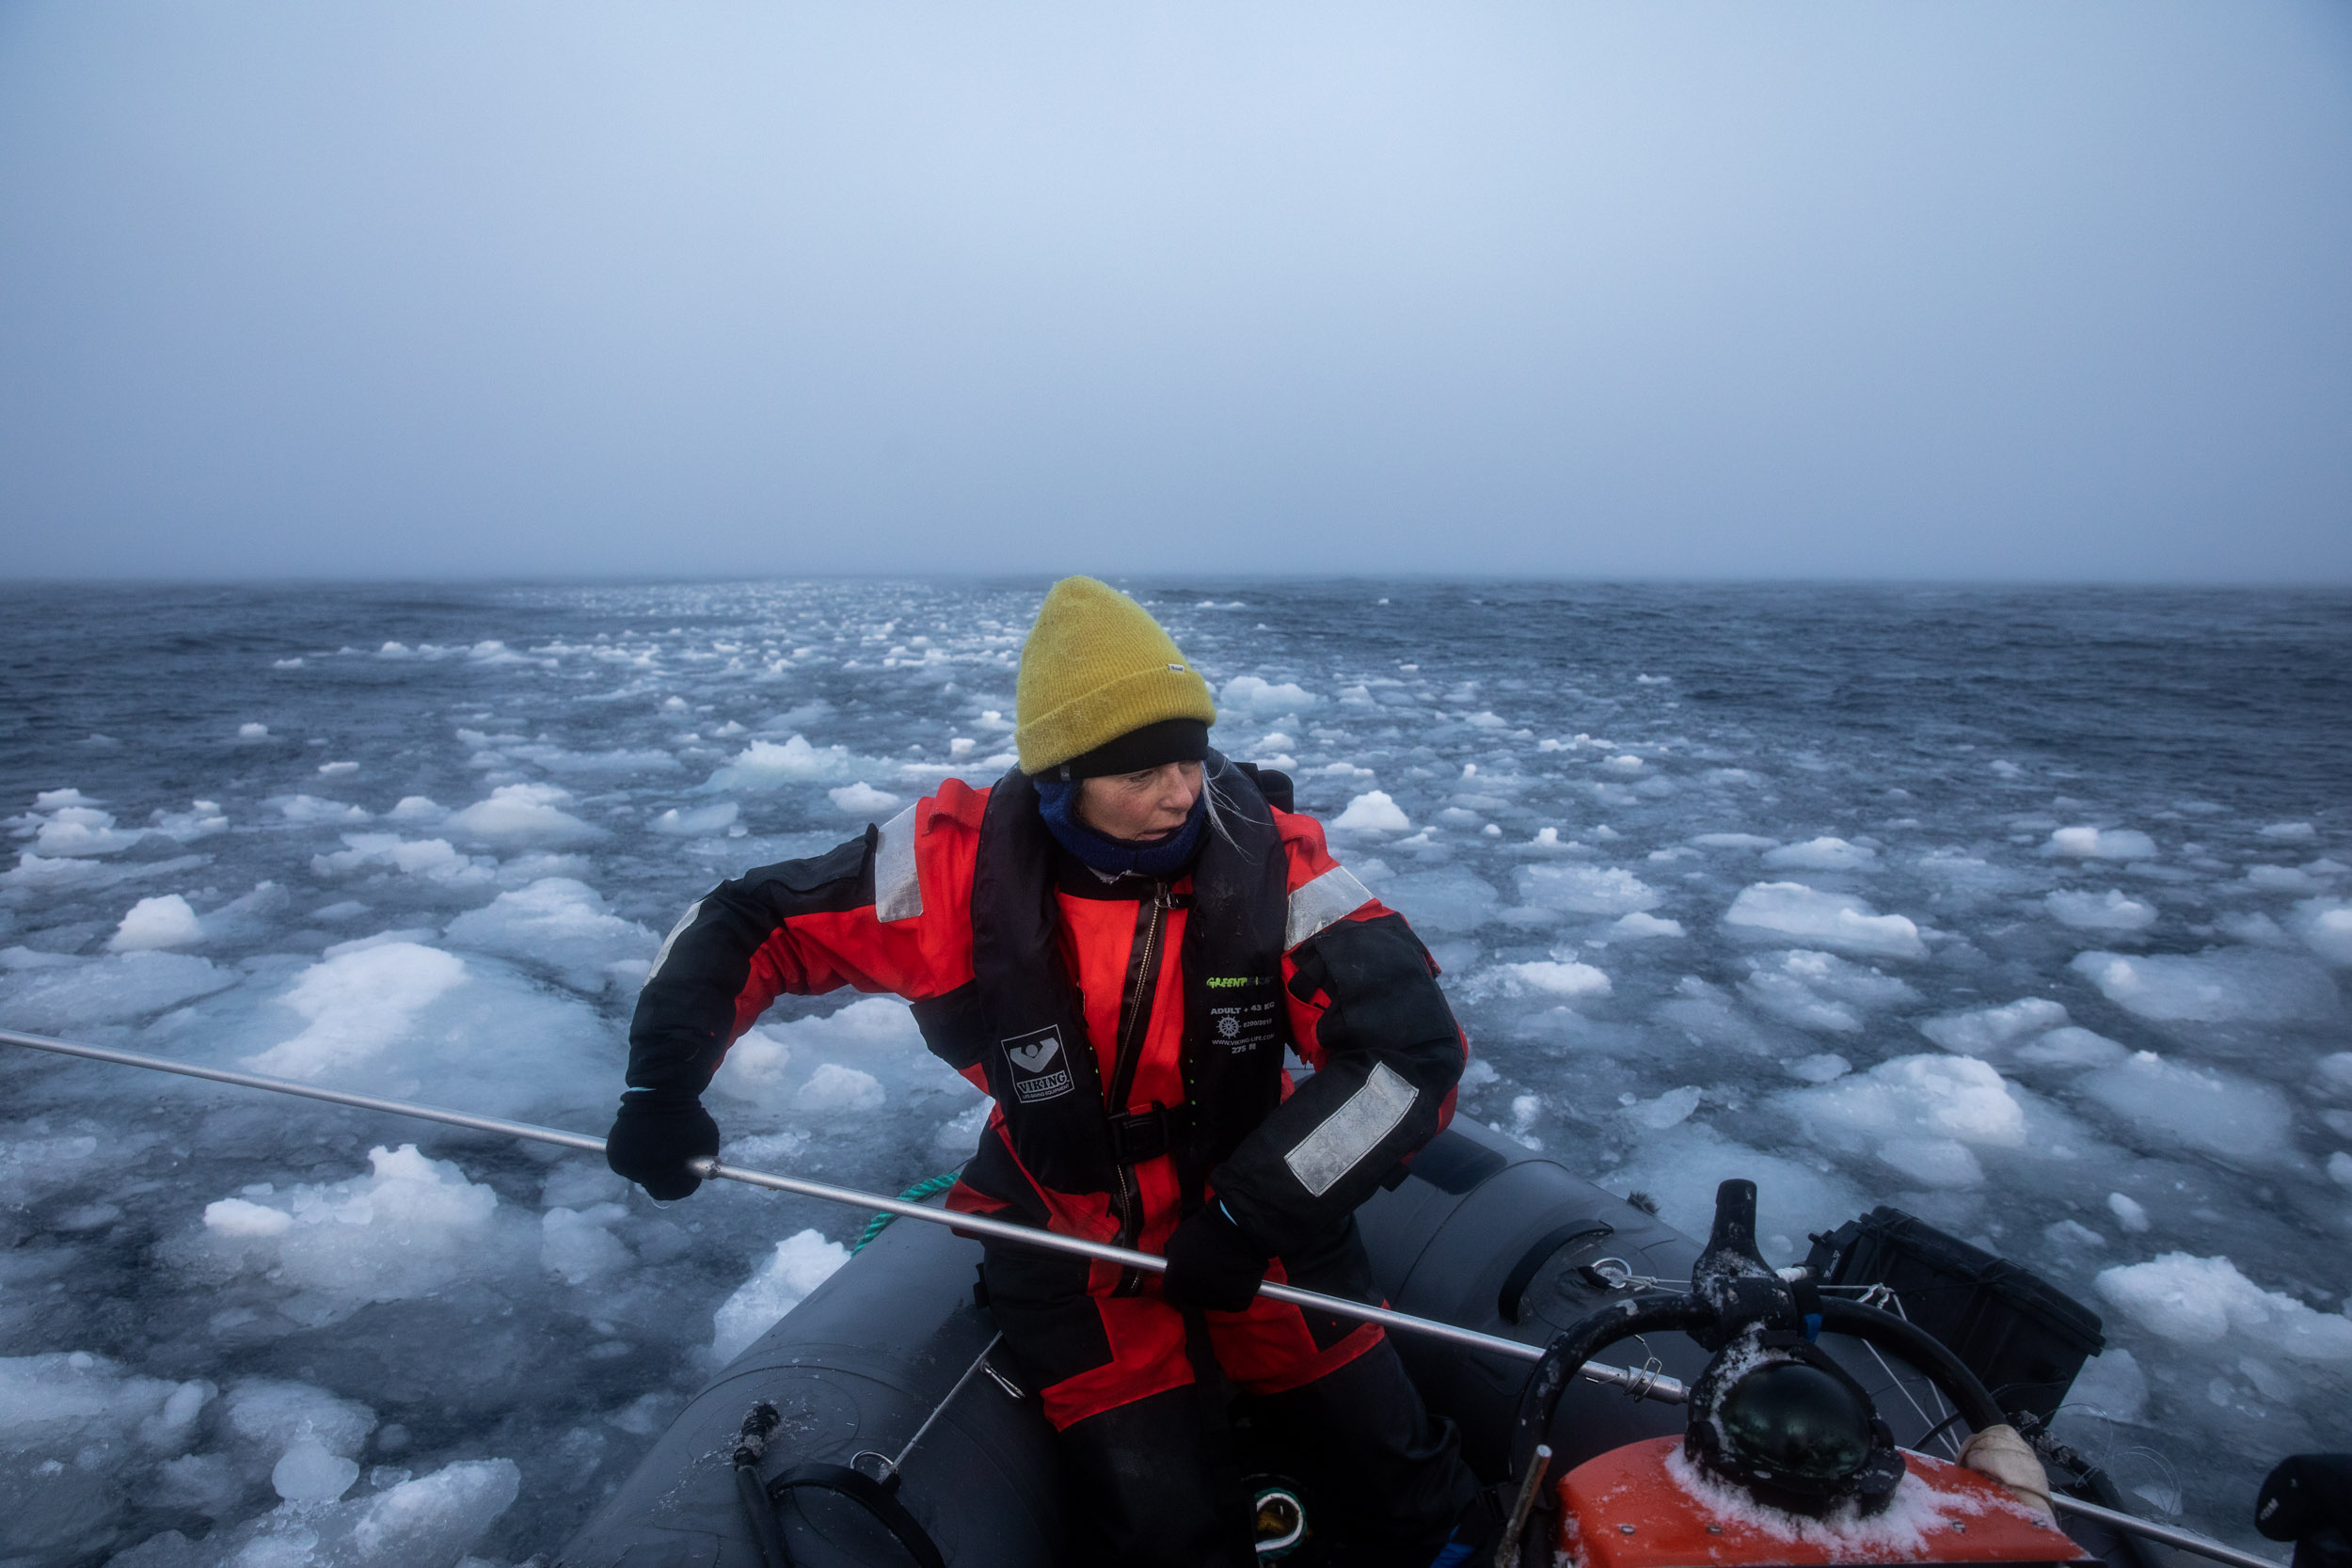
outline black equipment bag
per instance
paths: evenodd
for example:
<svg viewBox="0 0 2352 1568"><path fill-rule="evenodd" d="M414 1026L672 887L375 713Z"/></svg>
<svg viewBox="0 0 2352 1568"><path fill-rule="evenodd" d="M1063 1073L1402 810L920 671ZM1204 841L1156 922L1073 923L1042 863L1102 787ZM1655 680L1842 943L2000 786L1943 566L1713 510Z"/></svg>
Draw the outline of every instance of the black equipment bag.
<svg viewBox="0 0 2352 1568"><path fill-rule="evenodd" d="M1882 1206L1834 1231L1811 1236L1814 1245L1804 1263L1821 1286L1885 1285L1899 1300L1903 1315L1951 1350L1977 1375L2006 1413L2029 1415L2045 1423L2053 1417L2085 1361L2105 1347L2100 1316L2031 1273L1891 1207Z"/></svg>

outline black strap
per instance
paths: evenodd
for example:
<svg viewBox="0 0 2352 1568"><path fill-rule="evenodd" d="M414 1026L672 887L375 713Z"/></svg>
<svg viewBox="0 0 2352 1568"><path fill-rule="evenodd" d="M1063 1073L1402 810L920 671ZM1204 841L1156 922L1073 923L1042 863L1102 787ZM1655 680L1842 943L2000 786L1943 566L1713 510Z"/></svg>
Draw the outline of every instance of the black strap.
<svg viewBox="0 0 2352 1568"><path fill-rule="evenodd" d="M1174 1146L1176 1132L1190 1120L1185 1107L1170 1107L1154 1102L1149 1111L1121 1113L1109 1117L1115 1157L1123 1164L1135 1165L1168 1153Z"/></svg>
<svg viewBox="0 0 2352 1568"><path fill-rule="evenodd" d="M768 1481L766 1487L771 1501L780 1501L786 1491L806 1487L834 1492L859 1504L892 1534L920 1568L946 1568L944 1558L922 1527L883 1484L850 1467L812 1461L788 1468Z"/></svg>

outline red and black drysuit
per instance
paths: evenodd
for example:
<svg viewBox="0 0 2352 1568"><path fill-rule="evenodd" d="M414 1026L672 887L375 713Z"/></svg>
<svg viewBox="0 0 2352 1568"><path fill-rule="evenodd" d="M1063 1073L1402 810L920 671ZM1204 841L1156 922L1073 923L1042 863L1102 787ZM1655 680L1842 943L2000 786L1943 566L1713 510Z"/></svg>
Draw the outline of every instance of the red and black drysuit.
<svg viewBox="0 0 2352 1568"><path fill-rule="evenodd" d="M700 1095L730 1045L779 994L854 989L906 997L929 1046L995 1101L948 1207L1159 1253L1182 1217L1215 1200L1271 1262L1266 1278L1377 1301L1351 1215L1357 1205L1448 1121L1467 1049L1419 939L1328 854L1319 823L1267 805L1248 772L1210 757L1223 832L1208 831L1188 870L1171 879L1104 878L1059 848L1039 814L1034 784L1017 770L986 791L950 780L933 796L824 856L754 870L697 901L662 945L631 1024L630 1089L659 1099ZM984 1270L992 1312L1042 1399L1112 1552L1122 1561L1216 1561L1205 1478L1186 1494L1200 1330L1227 1377L1346 1453L1357 1509L1375 1511L1406 1560L1425 1561L1474 1489L1444 1424L1428 1419L1380 1329L1256 1297L1244 1311L1191 1317L1163 1300L1156 1277L1106 1263L990 1243ZM1317 1070L1295 1089L1282 1064L1286 1045Z"/></svg>

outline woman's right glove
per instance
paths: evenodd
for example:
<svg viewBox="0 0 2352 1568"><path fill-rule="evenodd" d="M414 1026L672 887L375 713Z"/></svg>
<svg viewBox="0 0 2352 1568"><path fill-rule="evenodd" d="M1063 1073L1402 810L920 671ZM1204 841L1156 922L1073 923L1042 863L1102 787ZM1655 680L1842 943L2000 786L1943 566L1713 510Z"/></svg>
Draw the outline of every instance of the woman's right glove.
<svg viewBox="0 0 2352 1568"><path fill-rule="evenodd" d="M618 1115L606 1140L607 1164L614 1172L643 1187L654 1199L668 1201L683 1198L695 1191L704 1180L688 1166L689 1160L719 1153L720 1129L696 1099L656 1099L637 1090L623 1096Z"/></svg>
<svg viewBox="0 0 2352 1568"><path fill-rule="evenodd" d="M1173 1305L1226 1312L1247 1311L1268 1268L1269 1259L1248 1241L1220 1203L1214 1202L1180 1222L1164 1248L1168 1265L1162 1282L1163 1296Z"/></svg>

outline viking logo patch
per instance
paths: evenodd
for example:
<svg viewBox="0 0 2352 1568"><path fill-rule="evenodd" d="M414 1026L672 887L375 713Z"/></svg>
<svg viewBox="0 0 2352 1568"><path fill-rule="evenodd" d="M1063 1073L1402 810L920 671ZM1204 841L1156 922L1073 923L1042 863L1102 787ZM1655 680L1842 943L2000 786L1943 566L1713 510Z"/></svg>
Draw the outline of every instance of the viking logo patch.
<svg viewBox="0 0 2352 1568"><path fill-rule="evenodd" d="M1003 1041L1015 1097L1021 1103L1032 1103L1066 1093L1073 1086L1057 1025L1048 1027Z"/></svg>

